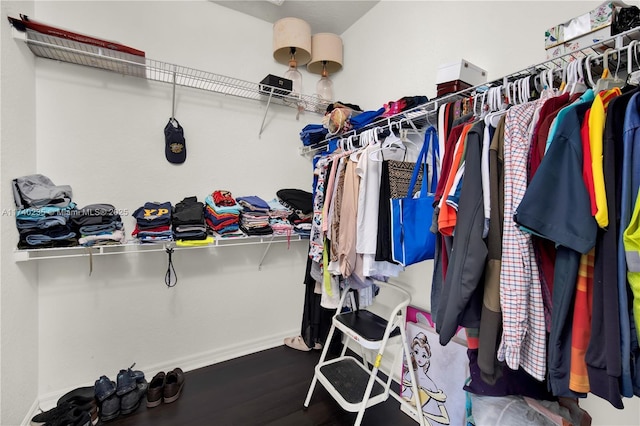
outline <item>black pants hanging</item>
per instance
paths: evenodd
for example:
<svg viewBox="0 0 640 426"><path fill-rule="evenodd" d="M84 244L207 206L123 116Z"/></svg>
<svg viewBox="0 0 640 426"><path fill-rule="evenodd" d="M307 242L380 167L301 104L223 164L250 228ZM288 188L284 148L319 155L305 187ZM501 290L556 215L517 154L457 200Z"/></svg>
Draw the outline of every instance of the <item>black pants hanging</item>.
<svg viewBox="0 0 640 426"><path fill-rule="evenodd" d="M308 347L313 348L317 342L324 346L326 340L331 326L331 322L336 310L323 308L321 305L321 294L314 293L316 282L310 275L311 267L311 259L307 258L307 263L304 282L305 288L305 292L304 307L301 328L301 335L305 343ZM340 353L340 334L338 331L334 336L330 349L330 353Z"/></svg>

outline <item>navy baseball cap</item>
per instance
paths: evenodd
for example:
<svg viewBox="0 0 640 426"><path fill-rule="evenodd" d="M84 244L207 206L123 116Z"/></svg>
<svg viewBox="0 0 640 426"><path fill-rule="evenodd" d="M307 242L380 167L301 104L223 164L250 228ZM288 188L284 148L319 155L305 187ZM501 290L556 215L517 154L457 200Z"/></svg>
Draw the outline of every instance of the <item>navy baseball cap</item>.
<svg viewBox="0 0 640 426"><path fill-rule="evenodd" d="M183 163L186 159L186 144L183 129L179 123L175 118L171 118L164 129L165 139L165 155L167 160L171 163L178 164Z"/></svg>

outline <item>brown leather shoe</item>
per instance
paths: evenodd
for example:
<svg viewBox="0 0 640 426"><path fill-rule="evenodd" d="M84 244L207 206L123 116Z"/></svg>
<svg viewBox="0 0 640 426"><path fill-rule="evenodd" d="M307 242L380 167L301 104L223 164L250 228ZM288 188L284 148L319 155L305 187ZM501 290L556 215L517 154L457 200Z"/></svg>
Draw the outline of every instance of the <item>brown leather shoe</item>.
<svg viewBox="0 0 640 426"><path fill-rule="evenodd" d="M167 373L165 383L164 389L163 400L166 403L171 403L177 400L180 396L182 389L184 385L185 379L183 371L179 368L175 368L175 369Z"/></svg>
<svg viewBox="0 0 640 426"><path fill-rule="evenodd" d="M166 377L164 372L160 371L153 378L149 385L147 392L147 407L151 408L156 407L162 403L165 386Z"/></svg>

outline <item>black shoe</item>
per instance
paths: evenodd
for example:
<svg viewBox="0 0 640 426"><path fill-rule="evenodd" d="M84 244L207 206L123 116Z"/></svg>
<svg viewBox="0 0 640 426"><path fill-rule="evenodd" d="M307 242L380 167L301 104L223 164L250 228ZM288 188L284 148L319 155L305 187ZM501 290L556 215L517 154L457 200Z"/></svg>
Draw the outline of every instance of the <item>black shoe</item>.
<svg viewBox="0 0 640 426"><path fill-rule="evenodd" d="M39 426L43 425L48 422L50 422L67 414L72 408L71 404L65 403L66 404L59 405L47 411L38 414L33 417L30 424L33 426Z"/></svg>
<svg viewBox="0 0 640 426"><path fill-rule="evenodd" d="M91 402L87 402L83 405L79 405L72 402L64 402L52 409L34 416L31 421L31 426L38 426L46 424L54 423L60 419L66 417L75 410L83 411L89 413L95 405Z"/></svg>
<svg viewBox="0 0 640 426"><path fill-rule="evenodd" d="M89 402L95 402L95 386L87 386L73 389L58 399L57 405L60 405L65 402L69 402L73 403L77 405L83 405Z"/></svg>
<svg viewBox="0 0 640 426"><path fill-rule="evenodd" d="M91 418L89 412L83 410L78 407L74 407L64 415L46 423L45 422L45 426L91 426Z"/></svg>

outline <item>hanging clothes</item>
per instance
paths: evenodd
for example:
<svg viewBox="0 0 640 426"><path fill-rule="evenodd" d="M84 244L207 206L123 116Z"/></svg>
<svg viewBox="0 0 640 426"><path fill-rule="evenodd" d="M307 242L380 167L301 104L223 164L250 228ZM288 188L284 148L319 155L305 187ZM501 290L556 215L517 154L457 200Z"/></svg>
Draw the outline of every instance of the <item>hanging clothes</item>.
<svg viewBox="0 0 640 426"><path fill-rule="evenodd" d="M484 221L481 171L481 148L484 130L484 121L478 121L469 128L466 140L466 158L465 177L461 190L459 207L460 211L456 227L459 237L454 238L452 254L448 266L448 270L443 287L443 291L438 309L436 330L440 335L440 343L445 346L455 334L458 326L478 328L480 324L480 314L482 303L482 290L478 285L481 280L487 254L487 248L482 236L484 225Z"/></svg>

